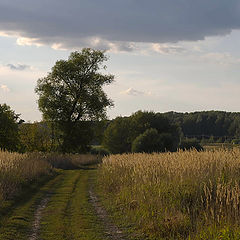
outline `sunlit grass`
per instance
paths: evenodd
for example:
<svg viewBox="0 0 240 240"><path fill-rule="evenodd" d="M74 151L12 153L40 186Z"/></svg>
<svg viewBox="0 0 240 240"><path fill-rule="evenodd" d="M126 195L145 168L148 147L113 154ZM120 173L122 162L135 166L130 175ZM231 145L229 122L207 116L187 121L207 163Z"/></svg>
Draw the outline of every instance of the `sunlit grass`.
<svg viewBox="0 0 240 240"><path fill-rule="evenodd" d="M227 236L231 231L236 235L240 225L240 149L228 150L221 149L214 151L196 152L198 151L156 154L135 154L113 155L104 158L99 175L99 182L101 190L113 210L121 212L120 219L129 223L133 223L139 233L147 237L155 239L207 239L200 236L212 234L212 239L217 239L218 234L223 233Z"/></svg>

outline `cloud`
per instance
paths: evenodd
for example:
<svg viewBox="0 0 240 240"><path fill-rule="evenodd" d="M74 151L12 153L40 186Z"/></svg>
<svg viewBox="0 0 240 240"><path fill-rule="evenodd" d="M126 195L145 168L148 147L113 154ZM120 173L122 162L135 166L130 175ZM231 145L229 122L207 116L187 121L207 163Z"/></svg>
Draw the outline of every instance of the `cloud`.
<svg viewBox="0 0 240 240"><path fill-rule="evenodd" d="M44 45L43 44L39 42L41 41L41 40L37 38L32 38L22 37L18 37L16 42L17 42L18 45L23 46L30 46L34 45L39 47Z"/></svg>
<svg viewBox="0 0 240 240"><path fill-rule="evenodd" d="M11 90L5 85L0 85L0 90L4 92L5 93L9 92Z"/></svg>
<svg viewBox="0 0 240 240"><path fill-rule="evenodd" d="M162 54L180 53L184 52L186 50L182 47L177 45L161 44L157 43L153 43L152 46L152 50L155 52Z"/></svg>
<svg viewBox="0 0 240 240"><path fill-rule="evenodd" d="M135 89L131 88L128 89L121 92L120 93L124 95L136 96L147 95L151 95L151 92L147 92L139 91Z"/></svg>
<svg viewBox="0 0 240 240"><path fill-rule="evenodd" d="M44 44L63 49L79 48L88 46L91 47L102 48L113 51L133 51L135 48L132 43L140 42L159 43L175 43L181 41L194 41L201 40L209 36L216 36L229 34L232 30L240 28L240 4L239 0L220 0L216 1L202 0L148 0L123 0L119 1L107 0L71 0L67 1L61 0L43 0L38 2L30 0L2 0L0 3L0 28L1 36L18 36L17 43L21 45L35 45L40 46ZM181 49L159 47L158 51L166 52L177 51Z"/></svg>
<svg viewBox="0 0 240 240"><path fill-rule="evenodd" d="M10 69L12 70L21 71L31 68L30 67L29 65L21 64L7 64L6 66Z"/></svg>

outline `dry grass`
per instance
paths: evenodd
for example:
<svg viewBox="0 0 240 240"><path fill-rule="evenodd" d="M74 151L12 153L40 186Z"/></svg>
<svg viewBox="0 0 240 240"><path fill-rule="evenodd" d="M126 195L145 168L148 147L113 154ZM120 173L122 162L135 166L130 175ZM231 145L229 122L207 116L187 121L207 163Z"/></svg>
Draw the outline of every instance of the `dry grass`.
<svg viewBox="0 0 240 240"><path fill-rule="evenodd" d="M98 155L84 154L64 154L50 153L48 154L44 154L44 156L46 159L46 161L50 163L54 168L69 169L73 169L81 167L87 165L97 164L101 162L102 157Z"/></svg>
<svg viewBox="0 0 240 240"><path fill-rule="evenodd" d="M43 175L49 174L51 170L51 167L49 163L47 163L43 157L37 154L30 154L32 155L26 154L10 153L8 152L0 151L0 200L5 200L13 198L17 194L18 194L21 189L23 185L29 183Z"/></svg>
<svg viewBox="0 0 240 240"><path fill-rule="evenodd" d="M83 165L99 163L101 159L96 155L63 155L55 153L50 154L36 153L22 154L0 151L0 202L6 200L11 199L21 192L22 187L30 183L35 180L37 181L41 176L50 174L53 168L72 169L83 166Z"/></svg>
<svg viewBox="0 0 240 240"><path fill-rule="evenodd" d="M101 190L114 209L124 213L122 215L123 220L134 224L141 233L148 237L155 239L238 239L236 235L240 225L240 149L227 150L220 149L221 150L200 152L195 151L157 154L134 154L114 155L103 158L103 163L100 170L99 179ZM231 238L227 238L231 231ZM217 237L221 234L221 238Z"/></svg>

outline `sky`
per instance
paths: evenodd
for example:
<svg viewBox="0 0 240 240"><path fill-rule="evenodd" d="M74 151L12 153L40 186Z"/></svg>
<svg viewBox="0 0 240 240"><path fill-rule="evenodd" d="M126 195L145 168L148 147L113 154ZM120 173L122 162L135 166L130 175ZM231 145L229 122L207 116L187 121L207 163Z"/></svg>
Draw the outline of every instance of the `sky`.
<svg viewBox="0 0 240 240"><path fill-rule="evenodd" d="M106 72L115 75L115 82L103 88L114 102L114 108L108 109L108 118L129 115L138 110L149 110L159 112L175 111L180 112L187 112L209 110L240 111L240 0L234 0L104 0L43 0L39 1L25 0L0 0L0 103L6 103L26 121L41 121L41 114L38 110L37 101L38 97L34 91L38 79L47 75L57 60L66 59L72 51L80 51L85 47L104 50L109 57Z"/></svg>

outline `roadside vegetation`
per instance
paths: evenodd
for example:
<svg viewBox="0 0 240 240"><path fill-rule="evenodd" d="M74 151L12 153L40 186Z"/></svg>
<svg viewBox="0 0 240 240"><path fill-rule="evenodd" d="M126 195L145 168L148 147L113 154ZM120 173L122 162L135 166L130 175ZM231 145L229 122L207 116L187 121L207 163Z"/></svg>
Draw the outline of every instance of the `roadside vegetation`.
<svg viewBox="0 0 240 240"><path fill-rule="evenodd" d="M86 165L96 164L100 162L102 158L98 155L70 154L64 154L50 153L46 154L40 153L33 153L23 154L0 151L0 203L4 203L2 202L13 199L18 195L26 188L31 184L37 182L43 177L47 176L54 175L54 169L73 169L80 168Z"/></svg>
<svg viewBox="0 0 240 240"><path fill-rule="evenodd" d="M41 154L23 154L0 151L0 202L14 198L18 194L20 193L23 187L39 179L41 176L50 174L52 169L51 165L47 162Z"/></svg>
<svg viewBox="0 0 240 240"><path fill-rule="evenodd" d="M134 154L112 155L104 158L99 173L99 191L103 201L110 212L115 216L115 220L120 224L131 226L130 229L134 229L135 234L133 239L239 239L240 235L240 216L239 212L240 206L240 149L228 150L221 149L216 151L208 151L202 152L194 151L180 151L175 153L147 154Z"/></svg>
<svg viewBox="0 0 240 240"><path fill-rule="evenodd" d="M90 209L90 204L86 205L88 200L88 180L84 181L89 175L87 171L80 169L88 169L88 165L97 165L101 160L100 155L69 154L45 153L33 153L23 154L6 152L2 151L0 154L0 240L15 239L21 240L28 239L38 239L29 237L40 233L33 231L33 222L36 221L35 216L37 210L42 201L46 201L47 206L49 200L49 208L54 207L55 217L51 218L52 214L46 213L48 220L42 222L51 221L52 229L45 229L45 225L41 226L44 237L44 239L53 239L51 230L56 228L55 233L59 231L58 226L65 214L69 215L64 221L63 228L64 232L57 240L65 239L65 235L70 236L72 231L68 226L75 225L75 234L84 235L83 229L77 229L79 226L79 219L86 221L83 228L87 228L91 222L96 228L99 224L93 211L91 217L88 212L86 219L81 218L77 219L84 210L86 214ZM85 239L91 239L93 232L90 232ZM77 214L76 218L71 218L73 211ZM35 229L40 229L40 221L39 224ZM70 209L71 203L75 204ZM59 217L59 222L54 221ZM78 196L78 201L74 198ZM83 206L79 206L82 202ZM94 224L93 220L96 220Z"/></svg>

